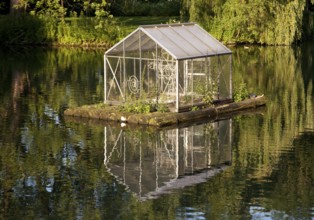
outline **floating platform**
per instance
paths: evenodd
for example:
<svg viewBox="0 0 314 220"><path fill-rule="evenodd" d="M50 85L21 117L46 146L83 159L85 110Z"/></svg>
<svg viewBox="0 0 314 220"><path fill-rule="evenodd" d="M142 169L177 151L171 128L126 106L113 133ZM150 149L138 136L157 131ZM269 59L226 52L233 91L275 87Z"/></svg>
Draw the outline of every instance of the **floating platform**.
<svg viewBox="0 0 314 220"><path fill-rule="evenodd" d="M69 116L85 118L96 119L108 121L113 121L122 123L126 123L159 127L165 127L198 120L215 119L215 118L245 110L257 108L266 105L266 99L264 95L253 98L246 99L240 102L234 102L206 107L201 109L178 113L174 112L163 112L141 113L134 113L122 112L120 107L116 106L103 104L87 105L79 107L71 108L65 110L64 115Z"/></svg>

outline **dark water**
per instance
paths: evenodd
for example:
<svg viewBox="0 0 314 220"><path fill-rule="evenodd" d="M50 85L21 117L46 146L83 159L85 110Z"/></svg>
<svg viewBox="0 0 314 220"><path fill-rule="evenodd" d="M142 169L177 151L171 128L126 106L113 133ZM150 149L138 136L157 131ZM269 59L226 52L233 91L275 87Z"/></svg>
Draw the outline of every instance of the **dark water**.
<svg viewBox="0 0 314 220"><path fill-rule="evenodd" d="M307 43L297 47L269 47L233 48L233 70L234 88L242 81L246 83L250 91L259 94L265 94L268 100L267 107L215 123L203 123L188 127L159 130L132 127L128 125L123 128L114 124L106 124L96 121L77 120L63 117L62 111L67 107L100 102L103 98L103 51L99 50L22 48L0 50L0 213L0 219L207 219L314 219L314 43Z"/></svg>

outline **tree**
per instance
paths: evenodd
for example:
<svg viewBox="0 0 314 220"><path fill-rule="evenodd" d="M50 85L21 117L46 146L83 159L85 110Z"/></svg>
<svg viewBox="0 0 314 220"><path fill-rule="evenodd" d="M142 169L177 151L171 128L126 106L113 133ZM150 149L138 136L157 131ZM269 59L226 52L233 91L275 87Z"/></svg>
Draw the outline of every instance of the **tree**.
<svg viewBox="0 0 314 220"><path fill-rule="evenodd" d="M243 1L235 0L226 0L222 1L210 0L184 0L183 2L182 11L189 16L190 20L198 22L206 29L219 39L225 42L234 43L255 43L277 45L287 45L291 44L295 41L301 40L303 13L305 8L306 2L301 0L287 1L282 1L272 0L268 1L258 0L247 0Z"/></svg>
<svg viewBox="0 0 314 220"><path fill-rule="evenodd" d="M180 6L181 0L109 0L111 12L115 15L122 16L120 15L127 16L175 16L179 15L180 10Z"/></svg>
<svg viewBox="0 0 314 220"><path fill-rule="evenodd" d="M109 15L109 6L106 0L37 0L39 1L33 0L10 0L11 4L12 12L15 10L19 10L32 15L45 17L47 16L62 19L66 16L70 16L70 15L83 13L85 16L108 17Z"/></svg>
<svg viewBox="0 0 314 220"><path fill-rule="evenodd" d="M14 14L19 11L17 8L17 7L20 3L20 1L18 0L10 0L10 14Z"/></svg>

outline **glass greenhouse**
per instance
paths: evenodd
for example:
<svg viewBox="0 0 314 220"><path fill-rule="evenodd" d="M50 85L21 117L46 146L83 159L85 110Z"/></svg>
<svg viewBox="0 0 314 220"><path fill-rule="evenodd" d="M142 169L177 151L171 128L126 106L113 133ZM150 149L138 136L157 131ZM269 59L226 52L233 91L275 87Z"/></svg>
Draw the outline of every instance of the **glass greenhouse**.
<svg viewBox="0 0 314 220"><path fill-rule="evenodd" d="M105 75L104 84L104 103L119 104L141 100L158 104L167 104L173 111L178 112L187 107L197 106L217 100L232 99L232 87L231 50L214 38L198 25L194 23L147 25L141 26L107 51L104 56Z"/></svg>

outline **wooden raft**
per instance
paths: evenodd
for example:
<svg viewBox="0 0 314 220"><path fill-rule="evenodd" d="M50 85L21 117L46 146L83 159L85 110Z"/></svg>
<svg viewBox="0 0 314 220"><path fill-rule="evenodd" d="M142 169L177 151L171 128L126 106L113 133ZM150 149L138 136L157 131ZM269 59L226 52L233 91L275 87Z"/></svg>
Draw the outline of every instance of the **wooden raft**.
<svg viewBox="0 0 314 220"><path fill-rule="evenodd" d="M186 122L203 119L213 118L213 119L219 116L248 109L253 109L266 104L266 99L264 95L238 102L234 102L216 106L214 107L209 107L193 111L183 112L179 113L171 112L165 112L163 113L159 112L145 113L141 114L133 113L120 112L117 106L100 105L98 104L66 109L64 113L67 116L81 117L94 119L98 119L108 121L112 121L128 123L145 125L161 127L169 126L181 123ZM121 120L123 117L123 121Z"/></svg>

